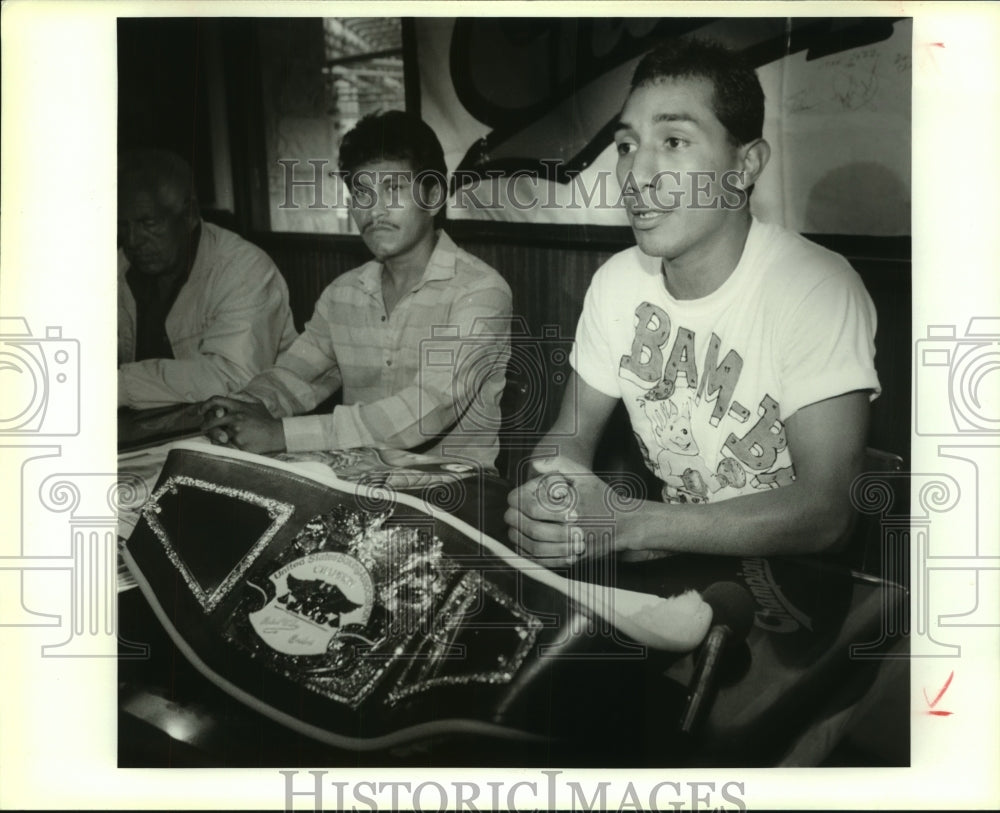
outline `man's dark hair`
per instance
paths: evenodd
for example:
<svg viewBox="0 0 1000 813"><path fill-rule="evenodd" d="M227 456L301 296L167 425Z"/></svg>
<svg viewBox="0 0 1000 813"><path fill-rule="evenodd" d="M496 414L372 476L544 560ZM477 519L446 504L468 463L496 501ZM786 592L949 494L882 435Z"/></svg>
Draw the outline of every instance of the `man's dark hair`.
<svg viewBox="0 0 1000 813"><path fill-rule="evenodd" d="M198 215L198 204L193 173L190 165L177 154L164 150L144 148L125 150L118 156L118 188L142 189L156 194L159 200L177 214L189 212Z"/></svg>
<svg viewBox="0 0 1000 813"><path fill-rule="evenodd" d="M703 78L711 82L713 89L712 105L715 113L736 145L742 145L762 137L764 114L764 95L758 78L752 66L739 55L717 42L699 38L687 38L664 41L644 56L637 66L632 78L630 93L641 87L669 79Z"/></svg>
<svg viewBox="0 0 1000 813"><path fill-rule="evenodd" d="M447 169L441 145L433 130L418 116L401 111L393 110L364 116L342 139L339 154L339 167L349 185L356 170L363 164L380 160L405 160L409 162L416 177L423 173L434 173L446 193Z"/></svg>

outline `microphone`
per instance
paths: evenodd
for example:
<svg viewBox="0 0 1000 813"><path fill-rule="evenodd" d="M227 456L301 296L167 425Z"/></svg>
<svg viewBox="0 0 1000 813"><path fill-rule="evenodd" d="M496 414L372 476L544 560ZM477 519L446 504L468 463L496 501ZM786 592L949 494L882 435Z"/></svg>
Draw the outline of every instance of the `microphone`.
<svg viewBox="0 0 1000 813"><path fill-rule="evenodd" d="M712 607L713 613L712 625L701 648L680 723L680 731L690 735L695 729L716 687L718 672L724 653L729 646L744 639L752 626L756 605L750 593L743 587L733 582L717 582L709 586L702 594L703 600Z"/></svg>

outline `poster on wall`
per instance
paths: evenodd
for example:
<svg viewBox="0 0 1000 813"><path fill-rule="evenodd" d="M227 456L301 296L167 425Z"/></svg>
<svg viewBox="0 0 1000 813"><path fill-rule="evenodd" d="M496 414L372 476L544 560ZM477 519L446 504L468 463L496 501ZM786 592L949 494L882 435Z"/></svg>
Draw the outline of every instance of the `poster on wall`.
<svg viewBox="0 0 1000 813"><path fill-rule="evenodd" d="M415 19L421 114L440 137L453 178L450 219L590 225L626 225L615 177L614 122L638 60L655 42L672 37L701 37L717 40L741 52L758 71L766 99L764 136L773 149L769 170L753 192L753 210L759 217L805 233L893 236L910 234L911 20L894 18L553 18L419 18Z"/></svg>

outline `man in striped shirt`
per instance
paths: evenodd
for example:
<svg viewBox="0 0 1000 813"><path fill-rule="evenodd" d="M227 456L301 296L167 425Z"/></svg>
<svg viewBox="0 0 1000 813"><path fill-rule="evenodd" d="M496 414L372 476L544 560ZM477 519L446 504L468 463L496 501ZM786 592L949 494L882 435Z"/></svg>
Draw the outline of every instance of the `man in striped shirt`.
<svg viewBox="0 0 1000 813"><path fill-rule="evenodd" d="M441 146L432 130L417 117L396 110L364 118L342 141L339 164L351 191L351 214L374 260L339 277L323 291L302 335L276 361L274 367L256 376L236 397L214 397L203 403L204 431L214 441L257 453L314 451L367 446L413 450L494 468L506 361L509 349L510 288L496 271L456 246L448 235L434 226L446 202L446 169ZM305 415L340 388L343 403L327 414Z"/></svg>

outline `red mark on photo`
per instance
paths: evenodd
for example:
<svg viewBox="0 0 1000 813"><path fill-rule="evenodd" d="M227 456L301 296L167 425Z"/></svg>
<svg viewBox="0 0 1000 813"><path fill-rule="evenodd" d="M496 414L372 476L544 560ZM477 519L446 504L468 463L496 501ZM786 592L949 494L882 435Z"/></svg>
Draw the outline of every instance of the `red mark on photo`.
<svg viewBox="0 0 1000 813"><path fill-rule="evenodd" d="M938 716L949 716L954 712L935 709L935 707L941 699L949 687L954 677L954 671L952 671L944 684L933 701L930 700L925 689L922 690L924 695L925 700L930 708L925 713Z"/></svg>
<svg viewBox="0 0 1000 813"><path fill-rule="evenodd" d="M917 66L926 69L930 69L939 74L941 73L940 67L937 60L937 49L946 50L944 42L937 41L935 42L923 42L913 48Z"/></svg>

